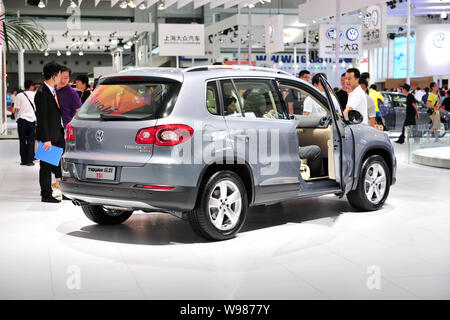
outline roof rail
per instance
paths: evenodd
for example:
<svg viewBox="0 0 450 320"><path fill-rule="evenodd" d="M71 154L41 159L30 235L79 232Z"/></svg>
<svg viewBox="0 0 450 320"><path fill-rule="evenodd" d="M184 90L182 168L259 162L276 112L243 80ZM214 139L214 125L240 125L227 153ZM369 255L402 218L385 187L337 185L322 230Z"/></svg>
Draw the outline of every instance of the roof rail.
<svg viewBox="0 0 450 320"><path fill-rule="evenodd" d="M191 72L204 71L213 70L224 69L235 70L250 71L248 70L255 71L262 71L280 74L288 75L293 77L293 75L287 72L280 70L270 68L241 65L209 65L207 66L199 66L183 69L183 72Z"/></svg>

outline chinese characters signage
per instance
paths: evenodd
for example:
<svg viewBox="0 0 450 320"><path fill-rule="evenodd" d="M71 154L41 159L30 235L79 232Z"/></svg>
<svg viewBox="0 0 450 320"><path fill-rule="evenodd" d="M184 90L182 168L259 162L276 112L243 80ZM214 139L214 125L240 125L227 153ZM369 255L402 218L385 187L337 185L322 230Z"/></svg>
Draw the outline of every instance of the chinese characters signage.
<svg viewBox="0 0 450 320"><path fill-rule="evenodd" d="M362 33L362 37L363 47L366 49L373 48L382 47L386 38L386 32L383 17L386 14L382 11L386 6L374 5L368 7L363 13Z"/></svg>
<svg viewBox="0 0 450 320"><path fill-rule="evenodd" d="M340 36L340 58L354 58L359 59L361 52L361 26L343 25L342 24L340 32L336 32L335 25L329 24L320 24L320 31L319 39L320 47L319 55L324 58L335 58L336 54L336 36Z"/></svg>
<svg viewBox="0 0 450 320"><path fill-rule="evenodd" d="M205 54L204 25L196 24L160 24L158 33L159 45L159 56L202 56Z"/></svg>

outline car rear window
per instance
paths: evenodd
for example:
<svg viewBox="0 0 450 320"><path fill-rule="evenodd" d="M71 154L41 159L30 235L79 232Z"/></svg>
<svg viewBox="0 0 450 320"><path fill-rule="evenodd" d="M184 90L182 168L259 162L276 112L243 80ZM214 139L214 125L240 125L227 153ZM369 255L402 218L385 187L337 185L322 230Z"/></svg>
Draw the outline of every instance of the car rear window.
<svg viewBox="0 0 450 320"><path fill-rule="evenodd" d="M144 120L160 118L167 115L166 110L169 104L173 107L174 100L179 92L180 83L145 83L128 83L100 84L89 97L82 106L77 114L77 118L83 120L93 120L104 119L103 115L108 116L108 119L116 118L126 120Z"/></svg>

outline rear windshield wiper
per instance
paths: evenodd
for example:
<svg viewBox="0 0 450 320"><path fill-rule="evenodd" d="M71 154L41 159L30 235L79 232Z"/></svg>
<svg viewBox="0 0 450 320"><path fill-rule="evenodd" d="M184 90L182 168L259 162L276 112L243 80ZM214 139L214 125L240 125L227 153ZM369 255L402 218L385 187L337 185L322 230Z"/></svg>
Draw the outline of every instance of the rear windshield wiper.
<svg viewBox="0 0 450 320"><path fill-rule="evenodd" d="M100 114L101 119L104 120L137 120L136 118L132 118L122 115L104 114Z"/></svg>

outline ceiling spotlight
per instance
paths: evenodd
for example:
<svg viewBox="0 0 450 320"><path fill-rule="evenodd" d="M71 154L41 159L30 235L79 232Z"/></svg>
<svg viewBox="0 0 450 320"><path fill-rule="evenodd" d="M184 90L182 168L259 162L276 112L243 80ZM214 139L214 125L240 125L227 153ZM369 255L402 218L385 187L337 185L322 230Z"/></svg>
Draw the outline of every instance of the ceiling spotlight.
<svg viewBox="0 0 450 320"><path fill-rule="evenodd" d="M71 54L70 50L67 50L66 55L68 56L72 55Z"/></svg>
<svg viewBox="0 0 450 320"><path fill-rule="evenodd" d="M79 51L79 56L83 56L84 55L83 51Z"/></svg>
<svg viewBox="0 0 450 320"><path fill-rule="evenodd" d="M140 4L138 8L141 10L143 10L147 9L147 6L143 3L141 4Z"/></svg>
<svg viewBox="0 0 450 320"><path fill-rule="evenodd" d="M136 6L136 5L133 0L129 0L128 2L128 6L131 8L135 8Z"/></svg>
<svg viewBox="0 0 450 320"><path fill-rule="evenodd" d="M58 50L57 52L57 56L61 56L61 52Z"/></svg>
<svg viewBox="0 0 450 320"><path fill-rule="evenodd" d="M164 10L165 8L164 3L160 3L158 6L158 10Z"/></svg>
<svg viewBox="0 0 450 320"><path fill-rule="evenodd" d="M396 5L397 1L395 0L391 1L388 1L386 2L387 6L391 7L389 8L391 9L395 9L396 7Z"/></svg>
<svg viewBox="0 0 450 320"><path fill-rule="evenodd" d="M76 3L72 0L70 3L70 7L74 8L77 7Z"/></svg>
<svg viewBox="0 0 450 320"><path fill-rule="evenodd" d="M47 50L44 52L44 56L48 56L49 54Z"/></svg>
<svg viewBox="0 0 450 320"><path fill-rule="evenodd" d="M122 1L119 6L121 7L119 8L126 9L128 4L127 3L126 1Z"/></svg>
<svg viewBox="0 0 450 320"><path fill-rule="evenodd" d="M40 0L39 4L38 5L39 9L40 7L41 9L46 7L46 6L43 1L44 0Z"/></svg>

